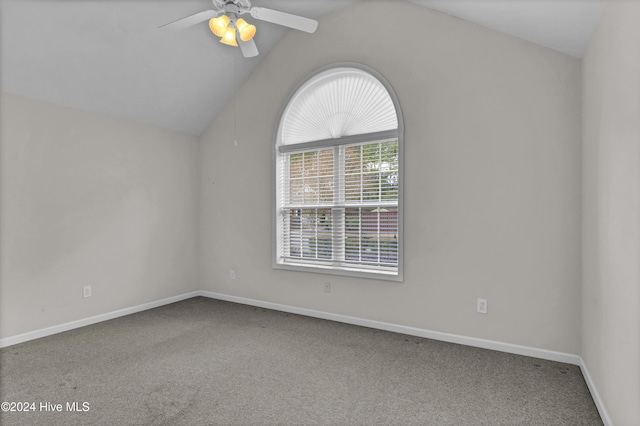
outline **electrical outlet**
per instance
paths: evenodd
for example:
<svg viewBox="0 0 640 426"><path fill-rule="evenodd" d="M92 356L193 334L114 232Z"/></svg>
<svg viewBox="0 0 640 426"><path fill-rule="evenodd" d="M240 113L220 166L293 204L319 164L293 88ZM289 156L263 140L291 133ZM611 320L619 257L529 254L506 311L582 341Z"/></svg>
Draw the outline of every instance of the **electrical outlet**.
<svg viewBox="0 0 640 426"><path fill-rule="evenodd" d="M325 281L324 284L324 292L326 293L330 293L331 291L331 285L330 281Z"/></svg>
<svg viewBox="0 0 640 426"><path fill-rule="evenodd" d="M477 300L477 312L483 314L487 314L488 312L488 304L487 299L483 299L479 298Z"/></svg>
<svg viewBox="0 0 640 426"><path fill-rule="evenodd" d="M83 298L87 298L92 296L92 287L89 285L83 287Z"/></svg>
<svg viewBox="0 0 640 426"><path fill-rule="evenodd" d="M235 280L236 278L236 274L234 270L231 270L229 275L231 280Z"/></svg>

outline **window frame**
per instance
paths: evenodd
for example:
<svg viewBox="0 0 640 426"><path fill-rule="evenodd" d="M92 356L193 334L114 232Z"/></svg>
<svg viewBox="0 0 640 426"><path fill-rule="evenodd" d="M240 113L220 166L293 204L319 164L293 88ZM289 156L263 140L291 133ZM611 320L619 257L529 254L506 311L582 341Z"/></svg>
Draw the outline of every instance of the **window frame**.
<svg viewBox="0 0 640 426"><path fill-rule="evenodd" d="M273 149L272 226L272 268L278 269L356 277L380 280L395 281L403 281L404 235L403 216L404 184L404 124L399 102L396 94L389 82L378 72L372 68L362 64L350 62L339 62L319 68L301 81L290 94L279 113L279 121L274 140ZM398 146L398 191L397 218L398 222L397 247L397 272L390 272L382 270L366 270L341 266L322 265L302 260L298 263L279 263L279 203L279 157L281 153L289 153L307 151L314 149L334 148L356 144L381 142L389 140L397 140ZM281 144L282 127L285 120L285 114L289 106L303 86L318 75L337 68L352 68L367 73L381 83L394 105L398 125L396 129L370 133L345 136L333 139L318 140L287 145Z"/></svg>

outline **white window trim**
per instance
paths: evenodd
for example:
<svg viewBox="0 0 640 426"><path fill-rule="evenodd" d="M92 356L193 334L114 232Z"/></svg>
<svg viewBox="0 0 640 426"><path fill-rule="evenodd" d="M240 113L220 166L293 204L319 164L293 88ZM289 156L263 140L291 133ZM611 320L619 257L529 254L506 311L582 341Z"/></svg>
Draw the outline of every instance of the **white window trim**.
<svg viewBox="0 0 640 426"><path fill-rule="evenodd" d="M280 120L274 139L272 165L273 174L272 197L272 268L277 269L374 279L403 282L404 262L404 162L404 124L399 102L396 94L389 82L377 71L363 64L348 62L340 62L320 68L303 79L293 90L282 107L278 116ZM398 259L397 272L386 272L382 270L368 271L356 268L344 267L338 268L310 263L307 267L303 258L295 264L278 262L278 232L277 219L279 215L277 203L278 197L278 155L282 153L341 145L353 144L361 142L391 139L398 139L398 163L399 167L398 180ZM346 67L363 70L376 78L386 89L394 105L398 123L397 129L387 131L349 136L345 136L337 139L328 139L290 145L278 145L283 116L289 104L302 86L317 75L332 69Z"/></svg>

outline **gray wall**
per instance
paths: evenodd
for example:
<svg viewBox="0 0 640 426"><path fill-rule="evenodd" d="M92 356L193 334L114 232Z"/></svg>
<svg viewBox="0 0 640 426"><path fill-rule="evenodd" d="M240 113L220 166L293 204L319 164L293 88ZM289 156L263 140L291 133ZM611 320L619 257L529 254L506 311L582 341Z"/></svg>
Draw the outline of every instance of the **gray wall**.
<svg viewBox="0 0 640 426"><path fill-rule="evenodd" d="M198 287L196 242L198 181L197 164L197 139L160 129L50 104L2 92L1 101L1 232L0 338L4 338L193 291ZM92 285L93 297L82 299L83 285Z"/></svg>
<svg viewBox="0 0 640 426"><path fill-rule="evenodd" d="M322 19L315 36L290 31L257 68L231 104L214 121L201 139L201 277L203 290L409 326L576 354L580 351L581 64L578 59L404 2L368 1ZM405 282L386 282L271 269L273 188L272 151L280 112L295 86L316 68L339 61L361 62L381 72L397 92L405 120ZM371 24L401 15L402 38L395 38L380 25ZM478 296L489 300L489 315L480 315L474 311ZM324 280L332 281L332 293L322 293ZM229 270L236 270L237 280L229 280Z"/></svg>
<svg viewBox="0 0 640 426"><path fill-rule="evenodd" d="M637 425L640 420L640 24L640 3L628 1L610 1L583 60L584 77L583 132L584 138L583 265L582 322L583 338L581 355L615 425Z"/></svg>

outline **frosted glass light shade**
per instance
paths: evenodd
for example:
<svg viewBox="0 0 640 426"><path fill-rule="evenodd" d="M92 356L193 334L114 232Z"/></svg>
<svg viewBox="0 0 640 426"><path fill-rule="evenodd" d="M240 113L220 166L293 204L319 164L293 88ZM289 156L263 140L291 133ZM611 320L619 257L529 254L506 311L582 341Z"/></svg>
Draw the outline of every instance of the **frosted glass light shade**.
<svg viewBox="0 0 640 426"><path fill-rule="evenodd" d="M224 35L221 39L221 43L232 46L238 46L236 38L236 29L228 26Z"/></svg>
<svg viewBox="0 0 640 426"><path fill-rule="evenodd" d="M230 22L230 18L225 15L216 18L212 18L209 22L210 29L216 36L220 37L224 36L228 26Z"/></svg>
<svg viewBox="0 0 640 426"><path fill-rule="evenodd" d="M387 89L377 78L365 71L357 68L339 67L322 72L313 77L297 90L286 108L280 131L280 144L284 145L315 141L398 129L398 118L394 103Z"/></svg>
<svg viewBox="0 0 640 426"><path fill-rule="evenodd" d="M248 23L243 19L241 18L236 21L236 26L240 35L240 39L243 41L248 41L252 39L256 33L256 27L253 25Z"/></svg>

